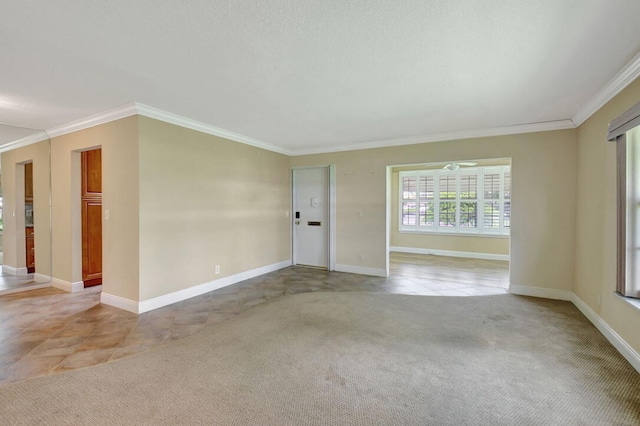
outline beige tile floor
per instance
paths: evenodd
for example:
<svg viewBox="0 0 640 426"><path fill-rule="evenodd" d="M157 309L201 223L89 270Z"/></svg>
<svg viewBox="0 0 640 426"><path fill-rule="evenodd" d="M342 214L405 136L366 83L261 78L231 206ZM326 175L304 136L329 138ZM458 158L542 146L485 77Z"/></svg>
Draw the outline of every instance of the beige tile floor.
<svg viewBox="0 0 640 426"><path fill-rule="evenodd" d="M72 294L52 288L46 288L0 296L0 383L7 383L103 363L143 352L168 342L189 336L209 325L217 324L269 299L290 294L319 291L357 291L422 295L450 295L463 296L505 293L508 281L508 262L486 261L440 257L393 254L391 261L391 275L389 279L293 267L268 274L140 315L99 304L101 287L94 287Z"/></svg>

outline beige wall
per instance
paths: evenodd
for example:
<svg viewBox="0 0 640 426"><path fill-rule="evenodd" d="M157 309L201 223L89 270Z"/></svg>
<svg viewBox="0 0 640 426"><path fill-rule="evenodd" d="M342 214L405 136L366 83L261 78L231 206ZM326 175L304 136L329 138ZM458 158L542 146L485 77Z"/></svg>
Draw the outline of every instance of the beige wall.
<svg viewBox="0 0 640 426"><path fill-rule="evenodd" d="M136 302L290 259L290 220L286 214L290 209L290 164L286 156L143 117L134 116L54 138L51 142L52 186L52 219L53 251L49 250L49 141L2 153L5 224L5 264L15 267L24 267L24 235L15 230L24 227L24 219L8 214L16 208L16 181L20 174L20 163L33 161L36 240L36 272L50 276L49 259L53 252L53 278L67 284L81 282L80 151L102 147L103 211L109 210L110 220L103 220L103 292ZM221 265L221 274L214 274L215 265Z"/></svg>
<svg viewBox="0 0 640 426"><path fill-rule="evenodd" d="M235 274L281 262L290 259L290 218L284 215L290 210L290 164L287 156L140 116L140 301ZM221 265L220 275L214 274L215 265Z"/></svg>
<svg viewBox="0 0 640 426"><path fill-rule="evenodd" d="M397 229L391 233L390 247L396 247L461 252L509 256L509 237L484 237L468 236L446 235L438 235L398 232Z"/></svg>
<svg viewBox="0 0 640 426"><path fill-rule="evenodd" d="M103 147L103 207L111 210L111 221L103 221L103 291L125 298L137 300L138 290L138 262L137 123L137 117L131 117L69 134L46 141L2 153L4 219L4 264L13 267L25 267L24 249L24 218L19 214L13 215L14 210L23 212L24 202L19 200L24 194L23 167L18 164L33 160L34 175L34 218L36 273L51 276L56 280L67 285L82 281L80 193L80 151L95 147ZM49 182L49 169L51 163L51 186ZM49 208L50 189L51 193L51 216ZM49 267L53 259L53 268Z"/></svg>
<svg viewBox="0 0 640 426"><path fill-rule="evenodd" d="M632 306L614 294L616 278L616 176L615 143L606 142L608 123L632 106L640 101L640 80L636 80L578 128L578 182L577 193L575 281L574 292L629 344L633 347L636 352L640 352L640 334L637 329L640 322L640 310Z"/></svg>
<svg viewBox="0 0 640 426"><path fill-rule="evenodd" d="M25 248L24 187L24 163L33 161L34 218L36 273L50 276L50 244L49 173L49 142L45 141L7 152L1 154L2 172L4 232L3 236L4 264L14 268L23 268L26 264Z"/></svg>
<svg viewBox="0 0 640 426"><path fill-rule="evenodd" d="M386 233L386 167L390 165L473 160L487 158L512 158L512 181L511 284L565 290L571 290L573 284L575 200L577 161L576 156L577 130L558 131L444 142L292 157L293 167L336 164L337 263L362 267L381 269L386 267L387 238ZM357 216L360 209L364 216Z"/></svg>
<svg viewBox="0 0 640 426"><path fill-rule="evenodd" d="M419 233L401 232L398 230L399 218L399 171L392 172L391 187L391 198L390 246L423 249L478 253L486 254L509 255L509 237L473 236L441 235Z"/></svg>
<svg viewBox="0 0 640 426"><path fill-rule="evenodd" d="M82 281L80 194L80 152L88 149L102 147L103 210L110 210L110 220L103 220L103 292L134 301L138 301L138 133L137 124L138 118L134 116L58 137L52 139L53 258L54 277L69 283Z"/></svg>

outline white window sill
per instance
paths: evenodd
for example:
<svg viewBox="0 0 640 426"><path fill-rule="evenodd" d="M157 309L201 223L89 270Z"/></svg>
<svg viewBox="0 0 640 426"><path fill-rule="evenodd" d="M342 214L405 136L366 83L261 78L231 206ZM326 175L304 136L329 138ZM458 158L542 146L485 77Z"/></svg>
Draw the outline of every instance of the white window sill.
<svg viewBox="0 0 640 426"><path fill-rule="evenodd" d="M631 305L640 310L640 299L636 298L628 297L622 295L617 292L612 292L619 298Z"/></svg>
<svg viewBox="0 0 640 426"><path fill-rule="evenodd" d="M421 231L407 230L399 229L398 232L404 234L416 234L425 235L448 236L473 237L492 238L498 238L507 239L511 236L508 234L470 233L456 232L447 232L425 231Z"/></svg>

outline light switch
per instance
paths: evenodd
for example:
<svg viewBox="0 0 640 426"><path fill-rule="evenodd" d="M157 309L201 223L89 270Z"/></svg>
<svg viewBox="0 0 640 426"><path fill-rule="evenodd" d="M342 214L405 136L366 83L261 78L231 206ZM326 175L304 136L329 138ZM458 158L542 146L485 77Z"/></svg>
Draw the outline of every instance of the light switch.
<svg viewBox="0 0 640 426"><path fill-rule="evenodd" d="M109 220L110 218L110 212L107 208L104 212L104 218L105 220Z"/></svg>
<svg viewBox="0 0 640 426"><path fill-rule="evenodd" d="M317 207L318 205L318 198L316 197L311 197L311 206L313 207Z"/></svg>

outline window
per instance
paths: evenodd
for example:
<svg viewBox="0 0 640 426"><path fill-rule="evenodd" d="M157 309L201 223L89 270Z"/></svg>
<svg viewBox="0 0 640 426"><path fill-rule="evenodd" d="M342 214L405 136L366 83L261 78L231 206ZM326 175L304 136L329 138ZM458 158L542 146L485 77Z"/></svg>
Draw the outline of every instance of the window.
<svg viewBox="0 0 640 426"><path fill-rule="evenodd" d="M461 168L456 171L438 170L401 171L399 175L399 198L400 216L399 231L446 233L509 235L511 208L511 187L510 166L493 167Z"/></svg>
<svg viewBox="0 0 640 426"><path fill-rule="evenodd" d="M612 122L609 127L608 140L616 142L617 159L617 291L624 296L636 298L640 298L640 104L638 104Z"/></svg>
<svg viewBox="0 0 640 426"><path fill-rule="evenodd" d="M0 186L0 234L3 230L3 207L2 188L0 184ZM1 252L1 248L0 250Z"/></svg>

